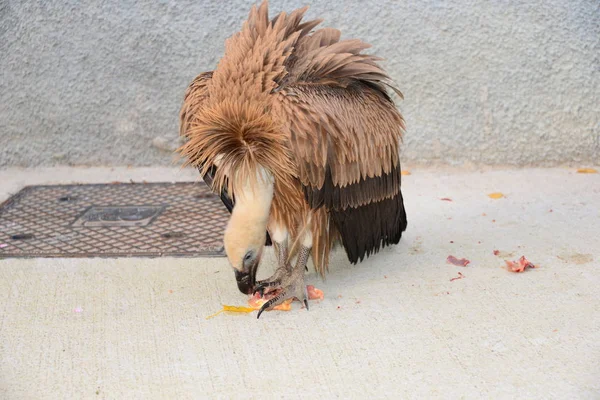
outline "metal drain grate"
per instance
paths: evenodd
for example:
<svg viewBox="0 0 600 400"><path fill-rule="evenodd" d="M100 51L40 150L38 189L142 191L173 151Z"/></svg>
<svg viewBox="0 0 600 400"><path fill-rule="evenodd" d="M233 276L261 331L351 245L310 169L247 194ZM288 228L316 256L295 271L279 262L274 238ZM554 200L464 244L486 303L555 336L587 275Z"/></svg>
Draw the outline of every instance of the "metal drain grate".
<svg viewBox="0 0 600 400"><path fill-rule="evenodd" d="M222 235L230 214L219 199L203 183L125 183L82 185L32 186L25 188L0 206L0 258L15 257L120 257L139 256L146 257L169 256L224 256Z"/></svg>

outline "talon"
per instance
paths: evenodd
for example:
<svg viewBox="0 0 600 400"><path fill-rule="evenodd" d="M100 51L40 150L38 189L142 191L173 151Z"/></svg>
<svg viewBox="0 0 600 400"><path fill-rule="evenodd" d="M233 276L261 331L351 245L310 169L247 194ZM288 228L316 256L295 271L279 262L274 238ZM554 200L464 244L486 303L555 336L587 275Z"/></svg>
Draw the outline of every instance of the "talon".
<svg viewBox="0 0 600 400"><path fill-rule="evenodd" d="M259 292L261 297L263 297L264 288L263 288L261 284L257 283L258 284L254 287L253 292L252 294L254 295L258 292Z"/></svg>
<svg viewBox="0 0 600 400"><path fill-rule="evenodd" d="M265 303L263 305L260 309L258 313L257 318L258 320L263 311L264 311L268 309L276 303L282 298L284 297L285 293L285 291L283 291L273 298L269 300Z"/></svg>
<svg viewBox="0 0 600 400"><path fill-rule="evenodd" d="M303 296L303 301L308 312L309 309L308 302L309 297L307 287L306 285L302 284L302 289L301 289Z"/></svg>
<svg viewBox="0 0 600 400"><path fill-rule="evenodd" d="M258 320L260 317L260 316L265 309L264 304L258 312L257 317Z"/></svg>
<svg viewBox="0 0 600 400"><path fill-rule="evenodd" d="M262 298L264 295L265 289L272 287L277 286L280 284L280 280L278 278L277 280L271 281L266 280L257 282L257 284L254 289L253 294L255 294L259 292Z"/></svg>
<svg viewBox="0 0 600 400"><path fill-rule="evenodd" d="M295 266L293 268L287 263L277 269L272 277L262 281L258 281L254 288L254 299L258 293L264 302L260 307L256 304L258 311L257 318L258 320L264 311L272 309L288 299L290 302L295 298L309 310L309 306L308 301L310 298L307 286L304 283L304 275L307 268L306 265L310 252L310 248L303 246L300 250Z"/></svg>

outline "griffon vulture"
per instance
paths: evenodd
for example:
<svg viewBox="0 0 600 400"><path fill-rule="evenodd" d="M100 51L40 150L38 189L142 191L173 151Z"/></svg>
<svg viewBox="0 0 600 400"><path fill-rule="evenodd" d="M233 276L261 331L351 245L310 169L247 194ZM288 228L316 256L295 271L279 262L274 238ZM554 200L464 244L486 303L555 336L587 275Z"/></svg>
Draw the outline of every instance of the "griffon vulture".
<svg viewBox="0 0 600 400"><path fill-rule="evenodd" d="M304 277L307 261L311 256L316 271L323 276L328 269L330 252L335 244L341 243L350 261L355 264L387 245L397 244L408 225L401 190L399 148L405 127L403 118L386 91L388 87L402 95L379 64L380 58L362 53L369 45L359 40L340 40L340 31L330 28L314 29L322 20L301 21L308 7L268 19L268 4L265 0L259 7L253 6L241 30L226 41L224 55L214 70L199 74L186 90L180 116L180 133L186 141L179 150L187 165L197 167L205 180L221 198L231 213L224 235L225 252L234 270L239 290L245 294L270 292L276 295L263 305L258 315L290 298L297 298L308 306ZM279 265L271 278L256 282L256 273L265 245L272 242Z"/></svg>

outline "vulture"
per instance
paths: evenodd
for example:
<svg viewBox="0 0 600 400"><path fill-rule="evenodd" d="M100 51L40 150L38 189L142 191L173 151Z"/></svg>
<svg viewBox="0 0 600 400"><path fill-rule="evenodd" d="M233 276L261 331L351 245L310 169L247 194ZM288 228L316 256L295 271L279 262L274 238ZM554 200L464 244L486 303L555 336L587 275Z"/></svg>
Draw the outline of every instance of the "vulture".
<svg viewBox="0 0 600 400"><path fill-rule="evenodd" d="M307 262L311 258L316 272L324 277L328 270L331 251L341 244L351 263L355 264L386 246L398 244L408 224L401 189L400 147L406 124L388 92L389 88L403 98L395 84L378 63L382 58L363 53L370 45L358 39L340 40L341 31L327 27L315 29L323 20L303 20L307 7L269 19L268 2L264 0L258 7L254 5L240 31L226 40L224 53L214 70L201 73L186 88L180 113L180 133L184 141L178 150L185 166L196 167L205 181L221 199L231 214L224 232L223 241L226 255L234 271L239 291L246 294L270 293L271 297L260 309L259 314L293 297L308 306L304 278ZM261 281L256 281L256 274L265 246L272 244L278 265L272 277Z"/></svg>

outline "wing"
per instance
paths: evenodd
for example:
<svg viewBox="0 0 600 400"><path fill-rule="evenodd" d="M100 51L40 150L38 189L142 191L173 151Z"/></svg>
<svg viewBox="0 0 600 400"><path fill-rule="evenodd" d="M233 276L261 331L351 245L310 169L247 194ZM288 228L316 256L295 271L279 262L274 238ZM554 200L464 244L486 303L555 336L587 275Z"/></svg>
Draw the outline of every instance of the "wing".
<svg viewBox="0 0 600 400"><path fill-rule="evenodd" d="M297 83L281 89L279 106L288 132L305 198L312 209L325 208L341 236L343 245L351 262L355 263L386 245L398 243L407 224L401 189L399 147L405 122L382 86L368 81L354 80L340 80L324 84L316 83Z"/></svg>
<svg viewBox="0 0 600 400"><path fill-rule="evenodd" d="M180 136L184 137L188 137L189 131L193 124L195 119L204 105L209 96L208 86L213 73L211 72L205 72L197 76L188 87L185 93L183 103L180 112ZM219 197L229 212L231 213L235 203L233 195L230 196L225 186L221 191ZM217 170L216 166L212 165L210 169L203 175L203 179L209 188L211 187ZM267 231L266 236L266 245L270 246L272 242ZM198 170L202 171L202 165L198 165Z"/></svg>

